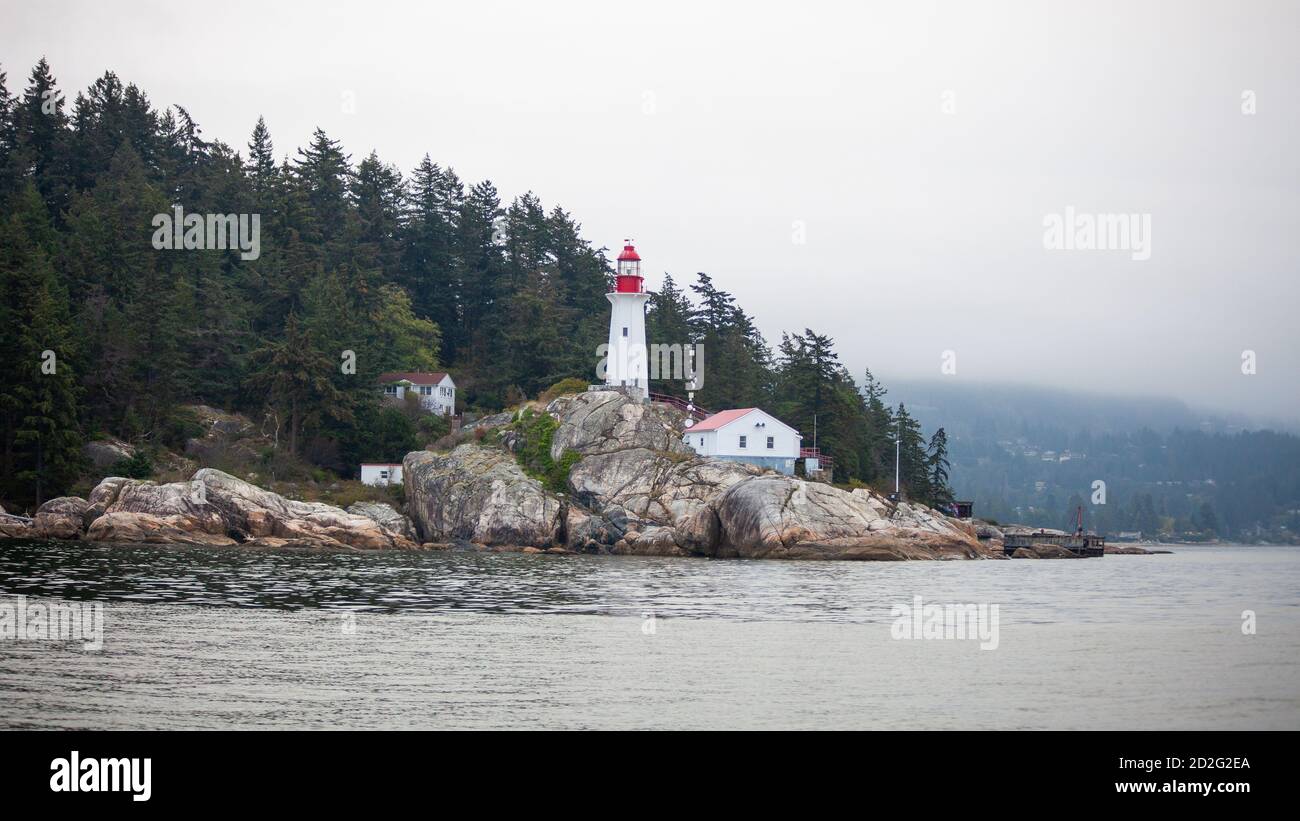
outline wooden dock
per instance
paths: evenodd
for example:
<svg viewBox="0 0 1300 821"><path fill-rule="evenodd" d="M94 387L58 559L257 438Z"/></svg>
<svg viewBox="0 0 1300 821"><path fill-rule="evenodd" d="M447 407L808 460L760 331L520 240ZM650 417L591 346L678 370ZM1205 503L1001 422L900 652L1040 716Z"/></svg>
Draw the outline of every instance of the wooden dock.
<svg viewBox="0 0 1300 821"><path fill-rule="evenodd" d="M1035 544L1050 544L1062 547L1081 557L1100 557L1104 555L1105 538L1094 534L1073 534L1029 533L1004 536L1004 553L1009 556L1018 548L1028 548Z"/></svg>

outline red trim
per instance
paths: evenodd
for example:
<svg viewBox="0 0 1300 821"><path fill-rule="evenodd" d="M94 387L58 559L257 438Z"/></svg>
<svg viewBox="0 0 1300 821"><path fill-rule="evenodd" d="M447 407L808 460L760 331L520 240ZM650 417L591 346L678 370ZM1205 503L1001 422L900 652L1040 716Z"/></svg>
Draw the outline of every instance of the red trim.
<svg viewBox="0 0 1300 821"><path fill-rule="evenodd" d="M617 282L615 292L622 293L644 293L643 278L639 276L621 275L617 277Z"/></svg>

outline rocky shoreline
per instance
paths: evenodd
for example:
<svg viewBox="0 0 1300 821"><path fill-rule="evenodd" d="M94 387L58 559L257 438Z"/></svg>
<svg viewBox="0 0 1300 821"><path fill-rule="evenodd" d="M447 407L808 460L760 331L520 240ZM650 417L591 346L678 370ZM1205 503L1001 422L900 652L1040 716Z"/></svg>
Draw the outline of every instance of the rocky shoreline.
<svg viewBox="0 0 1300 821"><path fill-rule="evenodd" d="M558 398L539 411L555 420L548 453L555 462L571 463L563 493L528 475L515 455L525 444L511 413L480 420L473 438L446 453L414 451L403 459L406 512L381 503L361 502L347 508L291 500L215 469L200 468L189 481L161 484L112 476L101 481L87 498L63 497L46 501L31 520L0 513L0 537L104 542L364 550L459 549L557 554L573 553L721 558L891 561L1002 558L1002 531L983 523L954 519L922 505L891 501L869 489L847 490L737 463L697 456L682 440L683 416L671 407L636 403L617 391L592 391ZM1055 550L1018 550L1016 558L1057 558Z"/></svg>

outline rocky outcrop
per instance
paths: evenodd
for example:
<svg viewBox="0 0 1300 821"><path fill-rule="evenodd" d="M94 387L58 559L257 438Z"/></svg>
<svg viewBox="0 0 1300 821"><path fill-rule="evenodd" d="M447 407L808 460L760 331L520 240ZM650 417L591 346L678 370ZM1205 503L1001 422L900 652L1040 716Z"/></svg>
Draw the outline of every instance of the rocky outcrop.
<svg viewBox="0 0 1300 821"><path fill-rule="evenodd" d="M226 519L216 507L208 502L208 488L196 475L188 482L157 484L150 481L134 480L111 477L100 483L92 493L92 509L97 511L102 504L103 512L92 524L92 528L106 514L119 514L110 520L116 532L126 536L131 533L130 514L140 514L147 519L140 525L143 532L151 532L161 525L190 534L221 537L222 543L236 543ZM109 523L105 523L97 533L101 533Z"/></svg>
<svg viewBox="0 0 1300 821"><path fill-rule="evenodd" d="M585 456L570 472L569 485L576 501L594 510L603 511L613 506L625 511L630 519L659 525L680 526L690 522L735 483L764 474L760 468L740 463L709 459L641 448Z"/></svg>
<svg viewBox="0 0 1300 821"><path fill-rule="evenodd" d="M259 460L261 451L273 445L273 440L259 432L253 421L239 414L229 413L207 405L188 405L183 408L203 431L202 435L186 440L184 451L186 456L200 464L229 463L254 463Z"/></svg>
<svg viewBox="0 0 1300 821"><path fill-rule="evenodd" d="M207 468L197 471L190 481L163 484L112 477L104 480L92 491L86 510L93 518L85 538L98 541L147 542L223 545L281 546L285 545L364 549L410 549L418 546L400 533L389 530L369 517L353 514L331 505L290 500L213 469Z"/></svg>
<svg viewBox="0 0 1300 821"><path fill-rule="evenodd" d="M971 523L975 528L977 537L982 540L1001 540L1005 537L1003 531L997 527L989 523L977 520L972 520Z"/></svg>
<svg viewBox="0 0 1300 821"><path fill-rule="evenodd" d="M510 424L514 417L514 412L509 411L499 413L486 416L467 423L462 426L460 430L467 433L473 432L480 429L487 430L504 426Z"/></svg>
<svg viewBox="0 0 1300 821"><path fill-rule="evenodd" d="M92 522L85 535L86 540L104 542L127 543L184 544L218 546L232 546L238 544L237 540L228 536L187 529L183 519L140 512L110 512L100 516Z"/></svg>
<svg viewBox="0 0 1300 821"><path fill-rule="evenodd" d="M204 488L205 502L220 512L229 532L254 538L271 538L333 546L343 546L361 549L411 549L418 545L366 517L352 514L332 505L290 500L211 468L197 471L190 484L198 483Z"/></svg>
<svg viewBox="0 0 1300 821"><path fill-rule="evenodd" d="M35 538L75 540L80 538L86 529L89 506L87 500L77 497L59 497L47 501L41 505L34 516L30 535Z"/></svg>
<svg viewBox="0 0 1300 821"><path fill-rule="evenodd" d="M1081 556L1061 546L1048 543L1037 542L1025 547L1016 548L1011 555L1011 559L1065 559L1082 558Z"/></svg>
<svg viewBox="0 0 1300 821"><path fill-rule="evenodd" d="M367 517L384 527L409 539L414 539L414 530L409 519L389 504L376 502L358 502L349 506L346 511L351 514Z"/></svg>
<svg viewBox="0 0 1300 821"><path fill-rule="evenodd" d="M0 538L32 538L32 520L26 517L7 513L0 506Z"/></svg>
<svg viewBox="0 0 1300 821"><path fill-rule="evenodd" d="M844 491L825 484L776 474L748 479L730 488L716 503L720 534L713 554L720 557L895 560L933 558L977 558L976 539L944 517L925 508L903 504L892 506L878 495L865 490Z"/></svg>
<svg viewBox="0 0 1300 821"><path fill-rule="evenodd" d="M589 391L580 394L558 398L547 407L547 412L557 417L560 423L552 439L551 458L558 460L567 449L587 456L640 450L693 456L693 452L682 440L682 414L664 405L634 402L624 394L612 391Z"/></svg>
<svg viewBox="0 0 1300 821"><path fill-rule="evenodd" d="M1106 545L1103 550L1104 555L1146 555L1171 554L1173 551L1156 549L1154 550L1136 546L1137 545Z"/></svg>
<svg viewBox="0 0 1300 821"><path fill-rule="evenodd" d="M554 460L571 450L583 456L570 472L568 483L575 502L602 515L619 517L623 524L597 522L602 535L615 539L609 549L616 553L678 555L708 552L716 538L716 518L710 504L735 483L765 473L760 468L736 462L699 458L682 440L682 414L663 405L638 403L615 391L591 391L555 400L546 409L560 419L552 441L551 454Z"/></svg>
<svg viewBox="0 0 1300 821"><path fill-rule="evenodd" d="M105 470L110 469L119 462L130 458L134 455L135 449L128 443L113 439L89 441L81 449L88 463L97 470Z"/></svg>
<svg viewBox="0 0 1300 821"><path fill-rule="evenodd" d="M557 496L546 491L538 481L527 476L510 453L466 442L447 454L419 451L407 454L403 462L403 477L409 514L420 540L426 542L468 541L488 545L548 547L565 543L563 506Z"/></svg>
<svg viewBox="0 0 1300 821"><path fill-rule="evenodd" d="M868 490L847 491L734 462L698 457L682 440L683 420L679 412L666 406L636 403L616 392L594 391L554 401L547 410L560 420L551 448L552 459L572 450L584 455L568 476L574 500L596 515L577 518L570 532L569 546L590 550L615 537L609 552L627 554L770 558L900 559L975 558L981 555L975 528L919 505L893 504ZM618 528L607 518L612 510L627 517L628 523Z"/></svg>

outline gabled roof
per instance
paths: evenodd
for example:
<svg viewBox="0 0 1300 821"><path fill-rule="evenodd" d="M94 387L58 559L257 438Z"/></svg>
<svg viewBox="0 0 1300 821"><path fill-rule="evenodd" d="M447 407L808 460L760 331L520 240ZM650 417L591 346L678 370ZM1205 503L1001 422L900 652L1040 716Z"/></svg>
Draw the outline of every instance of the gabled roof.
<svg viewBox="0 0 1300 821"><path fill-rule="evenodd" d="M686 429L686 433L715 431L743 418L756 411L771 419L776 423L788 429L797 435L798 431L760 408L746 408L725 410L715 413L693 426Z"/></svg>
<svg viewBox="0 0 1300 821"><path fill-rule="evenodd" d="M692 433L702 431L716 430L758 409L754 408L745 408L720 411L710 416L687 430Z"/></svg>
<svg viewBox="0 0 1300 821"><path fill-rule="evenodd" d="M378 381L383 384L405 381L415 385L436 385L442 382L449 374L445 372L388 372L380 374Z"/></svg>

